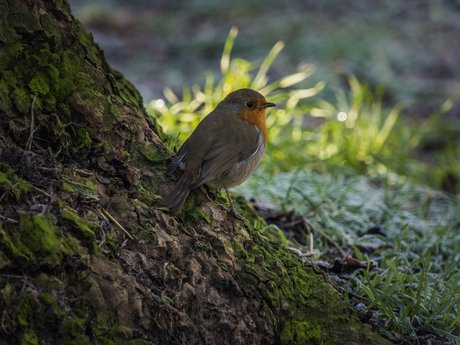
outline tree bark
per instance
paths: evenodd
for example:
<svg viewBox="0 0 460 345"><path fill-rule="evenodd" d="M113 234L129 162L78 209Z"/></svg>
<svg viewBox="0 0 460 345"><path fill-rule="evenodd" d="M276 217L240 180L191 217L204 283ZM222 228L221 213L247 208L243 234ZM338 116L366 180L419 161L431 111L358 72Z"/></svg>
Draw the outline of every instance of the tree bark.
<svg viewBox="0 0 460 345"><path fill-rule="evenodd" d="M191 192L180 217L173 217L156 202L171 189L178 177L168 178L164 174L168 156L160 150L168 140L153 118L147 115L138 92L123 76L108 65L101 50L81 24L72 17L67 0L0 0L0 270L0 305L1 323L0 344L339 344L389 344L360 322L355 312L338 289L317 269L307 266L293 254L276 244L260 237L249 221L241 222L219 210L203 191ZM252 220L258 216L247 205L243 211L246 218ZM207 190L212 197L220 198L213 190Z"/></svg>

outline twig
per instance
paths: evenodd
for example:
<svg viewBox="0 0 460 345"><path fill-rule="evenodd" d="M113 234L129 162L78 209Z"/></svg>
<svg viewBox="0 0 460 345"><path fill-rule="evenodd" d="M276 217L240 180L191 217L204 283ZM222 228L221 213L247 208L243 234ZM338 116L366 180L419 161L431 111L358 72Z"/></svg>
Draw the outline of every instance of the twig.
<svg viewBox="0 0 460 345"><path fill-rule="evenodd" d="M96 208L92 209L98 212L97 213L105 220L105 221L109 223L109 220L107 218L100 209Z"/></svg>
<svg viewBox="0 0 460 345"><path fill-rule="evenodd" d="M102 218L104 220L107 222L108 222L108 220L106 216L99 210L95 208L85 205L82 205L81 207L92 211Z"/></svg>
<svg viewBox="0 0 460 345"><path fill-rule="evenodd" d="M308 218L304 217L303 218L303 219L306 225L307 225L316 231L330 241L340 252L344 258L347 258L347 256L345 252L343 250L331 237L321 230L315 227ZM308 231L308 226L307 229Z"/></svg>
<svg viewBox="0 0 460 345"><path fill-rule="evenodd" d="M31 122L30 135L26 144L26 149L27 151L31 151L31 147L33 138L34 130L34 108L36 99L37 91L38 90L36 90L33 101L31 107Z"/></svg>
<svg viewBox="0 0 460 345"><path fill-rule="evenodd" d="M314 254L313 237L313 233L312 233L310 225L305 221L305 217L302 218L304 225L308 233L310 241L309 246L309 253L307 253L303 256L310 256L310 257L312 264L315 264ZM308 254L310 255L307 255Z"/></svg>
<svg viewBox="0 0 460 345"><path fill-rule="evenodd" d="M302 254L302 251L301 253L300 249L292 247L286 247L286 249L298 255L299 256L303 255Z"/></svg>
<svg viewBox="0 0 460 345"><path fill-rule="evenodd" d="M65 208L73 212L78 213L76 210L67 205L66 204Z"/></svg>
<svg viewBox="0 0 460 345"><path fill-rule="evenodd" d="M13 223L17 223L19 222L13 219L8 218L1 215L0 214L0 218L1 218L9 222Z"/></svg>
<svg viewBox="0 0 460 345"><path fill-rule="evenodd" d="M10 278L17 278L24 279L24 276L11 275L5 274L1 274L0 276Z"/></svg>
<svg viewBox="0 0 460 345"><path fill-rule="evenodd" d="M133 240L134 239L128 231L123 228L123 226L121 226L121 224L116 221L106 210L102 208L102 210L110 219L126 233L131 240Z"/></svg>
<svg viewBox="0 0 460 345"><path fill-rule="evenodd" d="M0 198L0 201L3 199L6 194L18 184L18 182L16 183L7 189L4 193Z"/></svg>
<svg viewBox="0 0 460 345"><path fill-rule="evenodd" d="M85 174L88 175L94 175L94 173L80 169L78 169L74 168L73 170L79 173Z"/></svg>
<svg viewBox="0 0 460 345"><path fill-rule="evenodd" d="M34 185L32 186L38 191L51 198L51 195L44 191Z"/></svg>
<svg viewBox="0 0 460 345"><path fill-rule="evenodd" d="M54 158L58 158L57 157L60 153L62 151L63 147L61 146L58 151L54 156Z"/></svg>

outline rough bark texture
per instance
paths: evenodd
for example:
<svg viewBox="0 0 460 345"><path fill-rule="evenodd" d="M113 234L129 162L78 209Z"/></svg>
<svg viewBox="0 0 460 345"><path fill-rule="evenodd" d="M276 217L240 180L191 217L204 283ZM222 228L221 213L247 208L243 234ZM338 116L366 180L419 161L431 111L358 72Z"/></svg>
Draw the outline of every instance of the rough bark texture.
<svg viewBox="0 0 460 345"><path fill-rule="evenodd" d="M140 96L133 86L106 63L102 52L79 22L70 15L70 8L65 0L0 0L0 319L0 344L348 344L383 344L388 343L358 321L356 314L337 289L320 271L306 266L294 255L276 244L262 239L248 221L241 223L217 208L202 191L192 192L179 217L172 217L156 201L172 187L177 177L167 178L164 172L168 157L145 139L145 129L151 127L150 137L159 145L168 140L154 121L145 113ZM136 239L130 239L102 209L106 210ZM253 220L257 217L247 204L242 210L247 219ZM212 198L220 198L214 191L208 191Z"/></svg>

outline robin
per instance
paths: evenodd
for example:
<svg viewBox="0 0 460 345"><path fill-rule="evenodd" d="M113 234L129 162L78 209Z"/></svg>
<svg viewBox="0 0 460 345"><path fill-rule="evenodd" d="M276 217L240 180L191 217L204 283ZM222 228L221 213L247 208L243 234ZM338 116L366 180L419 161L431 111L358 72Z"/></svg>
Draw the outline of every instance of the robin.
<svg viewBox="0 0 460 345"><path fill-rule="evenodd" d="M205 184L212 186L219 190L225 188L233 212L236 218L244 220L242 216L238 214L229 194L228 189L238 186L248 179L260 162L267 144L267 129L265 124L266 114L266 108L275 106L275 104L267 102L263 95L251 89L241 89L231 93L210 113L202 120L174 157L167 171L167 175L172 175L178 167L185 172L172 190L160 203L171 209L176 216L181 210L190 191Z"/></svg>

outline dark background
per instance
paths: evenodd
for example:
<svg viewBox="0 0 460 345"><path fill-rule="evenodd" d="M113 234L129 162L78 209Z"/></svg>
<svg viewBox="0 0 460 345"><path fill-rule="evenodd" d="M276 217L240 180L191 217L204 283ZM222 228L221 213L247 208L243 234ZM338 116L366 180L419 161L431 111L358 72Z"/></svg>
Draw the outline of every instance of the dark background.
<svg viewBox="0 0 460 345"><path fill-rule="evenodd" d="M425 119L450 96L460 94L460 0L409 1L389 0L372 1L360 0L303 1L299 0L273 1L238 0L225 2L218 0L159 1L87 0L69 0L73 13L93 35L104 51L109 62L132 82L141 93L146 103L152 99L162 97L162 89L169 86L180 95L183 85L204 84L204 74L207 68L219 73L223 45L231 27L237 26L239 31L231 57L240 57L251 61L262 60L277 41L285 41L285 47L271 68L270 75L273 79L297 72L301 64L307 63L316 65L316 73L305 82L305 86L312 86L322 79L327 85L319 96L328 100L334 87L348 87L339 76L344 72L351 72L362 82L368 82L374 89L380 82L386 85L385 102L390 107L402 100L406 105L405 117ZM442 120L456 123L460 118L458 106L454 106Z"/></svg>

